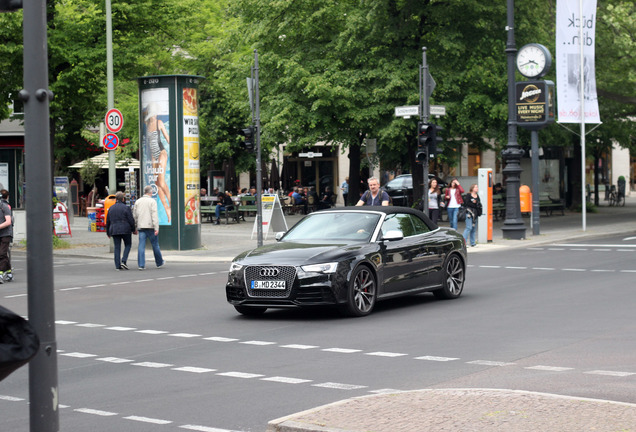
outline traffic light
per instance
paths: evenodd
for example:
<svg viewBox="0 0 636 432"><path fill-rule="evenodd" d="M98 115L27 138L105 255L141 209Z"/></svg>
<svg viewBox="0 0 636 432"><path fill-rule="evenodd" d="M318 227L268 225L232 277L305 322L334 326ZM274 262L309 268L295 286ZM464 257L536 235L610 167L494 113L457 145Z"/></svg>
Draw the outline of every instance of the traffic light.
<svg viewBox="0 0 636 432"><path fill-rule="evenodd" d="M418 126L418 134L417 141L418 145L416 155L416 159L418 163L422 163L428 159L427 151L428 149L427 145L428 135L428 125L419 121Z"/></svg>
<svg viewBox="0 0 636 432"><path fill-rule="evenodd" d="M427 137L426 144L428 148L429 158L433 159L439 154L443 152L443 148L440 148L439 145L443 140L439 135L443 130L443 128L439 126L434 124L429 124L427 131Z"/></svg>
<svg viewBox="0 0 636 432"><path fill-rule="evenodd" d="M254 145L255 127L251 126L248 127L243 129L241 129L240 134L241 135L245 137L243 142L241 144L242 148L243 147L250 152L254 150Z"/></svg>
<svg viewBox="0 0 636 432"><path fill-rule="evenodd" d="M0 0L0 12L7 12L14 11L23 7L23 3L22 0Z"/></svg>

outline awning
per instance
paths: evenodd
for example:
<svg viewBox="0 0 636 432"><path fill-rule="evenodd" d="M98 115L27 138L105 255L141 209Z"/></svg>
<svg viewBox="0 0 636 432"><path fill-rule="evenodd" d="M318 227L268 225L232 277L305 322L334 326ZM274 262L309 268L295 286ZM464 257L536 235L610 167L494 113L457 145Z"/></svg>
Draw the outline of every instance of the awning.
<svg viewBox="0 0 636 432"><path fill-rule="evenodd" d="M139 160L132 158L124 158L126 159L117 160L115 165L116 169L126 169L130 168L139 169L140 165ZM103 153L88 159L103 169L109 169L109 157L108 153ZM85 160L72 165L68 168L82 169L87 160Z"/></svg>

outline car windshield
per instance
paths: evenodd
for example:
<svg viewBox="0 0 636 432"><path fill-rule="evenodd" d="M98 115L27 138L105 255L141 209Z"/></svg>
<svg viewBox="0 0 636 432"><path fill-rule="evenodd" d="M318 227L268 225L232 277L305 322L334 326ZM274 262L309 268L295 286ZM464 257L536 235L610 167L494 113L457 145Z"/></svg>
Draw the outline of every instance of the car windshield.
<svg viewBox="0 0 636 432"><path fill-rule="evenodd" d="M288 242L335 243L364 242L368 242L374 232L380 218L380 214L374 213L357 212L319 212L310 214L293 227L284 237L281 241Z"/></svg>

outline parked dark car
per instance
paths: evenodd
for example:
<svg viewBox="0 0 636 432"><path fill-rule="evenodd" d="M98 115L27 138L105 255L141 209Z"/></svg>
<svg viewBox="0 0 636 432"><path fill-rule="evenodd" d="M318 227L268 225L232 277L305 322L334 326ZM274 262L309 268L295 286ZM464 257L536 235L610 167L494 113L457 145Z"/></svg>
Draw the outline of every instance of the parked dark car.
<svg viewBox="0 0 636 432"><path fill-rule="evenodd" d="M235 258L231 264L226 287L227 300L240 314L251 315L260 314L271 308L329 305L338 305L346 315L361 316L370 314L378 300L430 291L438 298L451 299L459 297L463 291L467 261L466 247L463 237L453 229L437 227L428 217L418 210L402 207L348 207L318 211L306 216L273 244L246 251Z"/></svg>
<svg viewBox="0 0 636 432"><path fill-rule="evenodd" d="M391 198L394 205L401 206L410 206L421 197L414 200L413 193L413 180L411 174L403 174L396 177L385 184L384 188ZM447 186L447 183L436 176L432 174L429 174L429 181L434 178L438 181L438 184L442 190Z"/></svg>

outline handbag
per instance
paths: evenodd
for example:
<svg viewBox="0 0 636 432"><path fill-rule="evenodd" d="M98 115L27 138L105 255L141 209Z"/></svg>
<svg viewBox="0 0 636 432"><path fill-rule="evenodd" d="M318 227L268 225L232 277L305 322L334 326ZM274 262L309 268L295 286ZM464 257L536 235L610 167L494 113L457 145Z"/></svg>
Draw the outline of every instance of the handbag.
<svg viewBox="0 0 636 432"><path fill-rule="evenodd" d="M467 208L464 206L462 206L458 208L457 215L457 220L460 221L464 221L466 220Z"/></svg>

